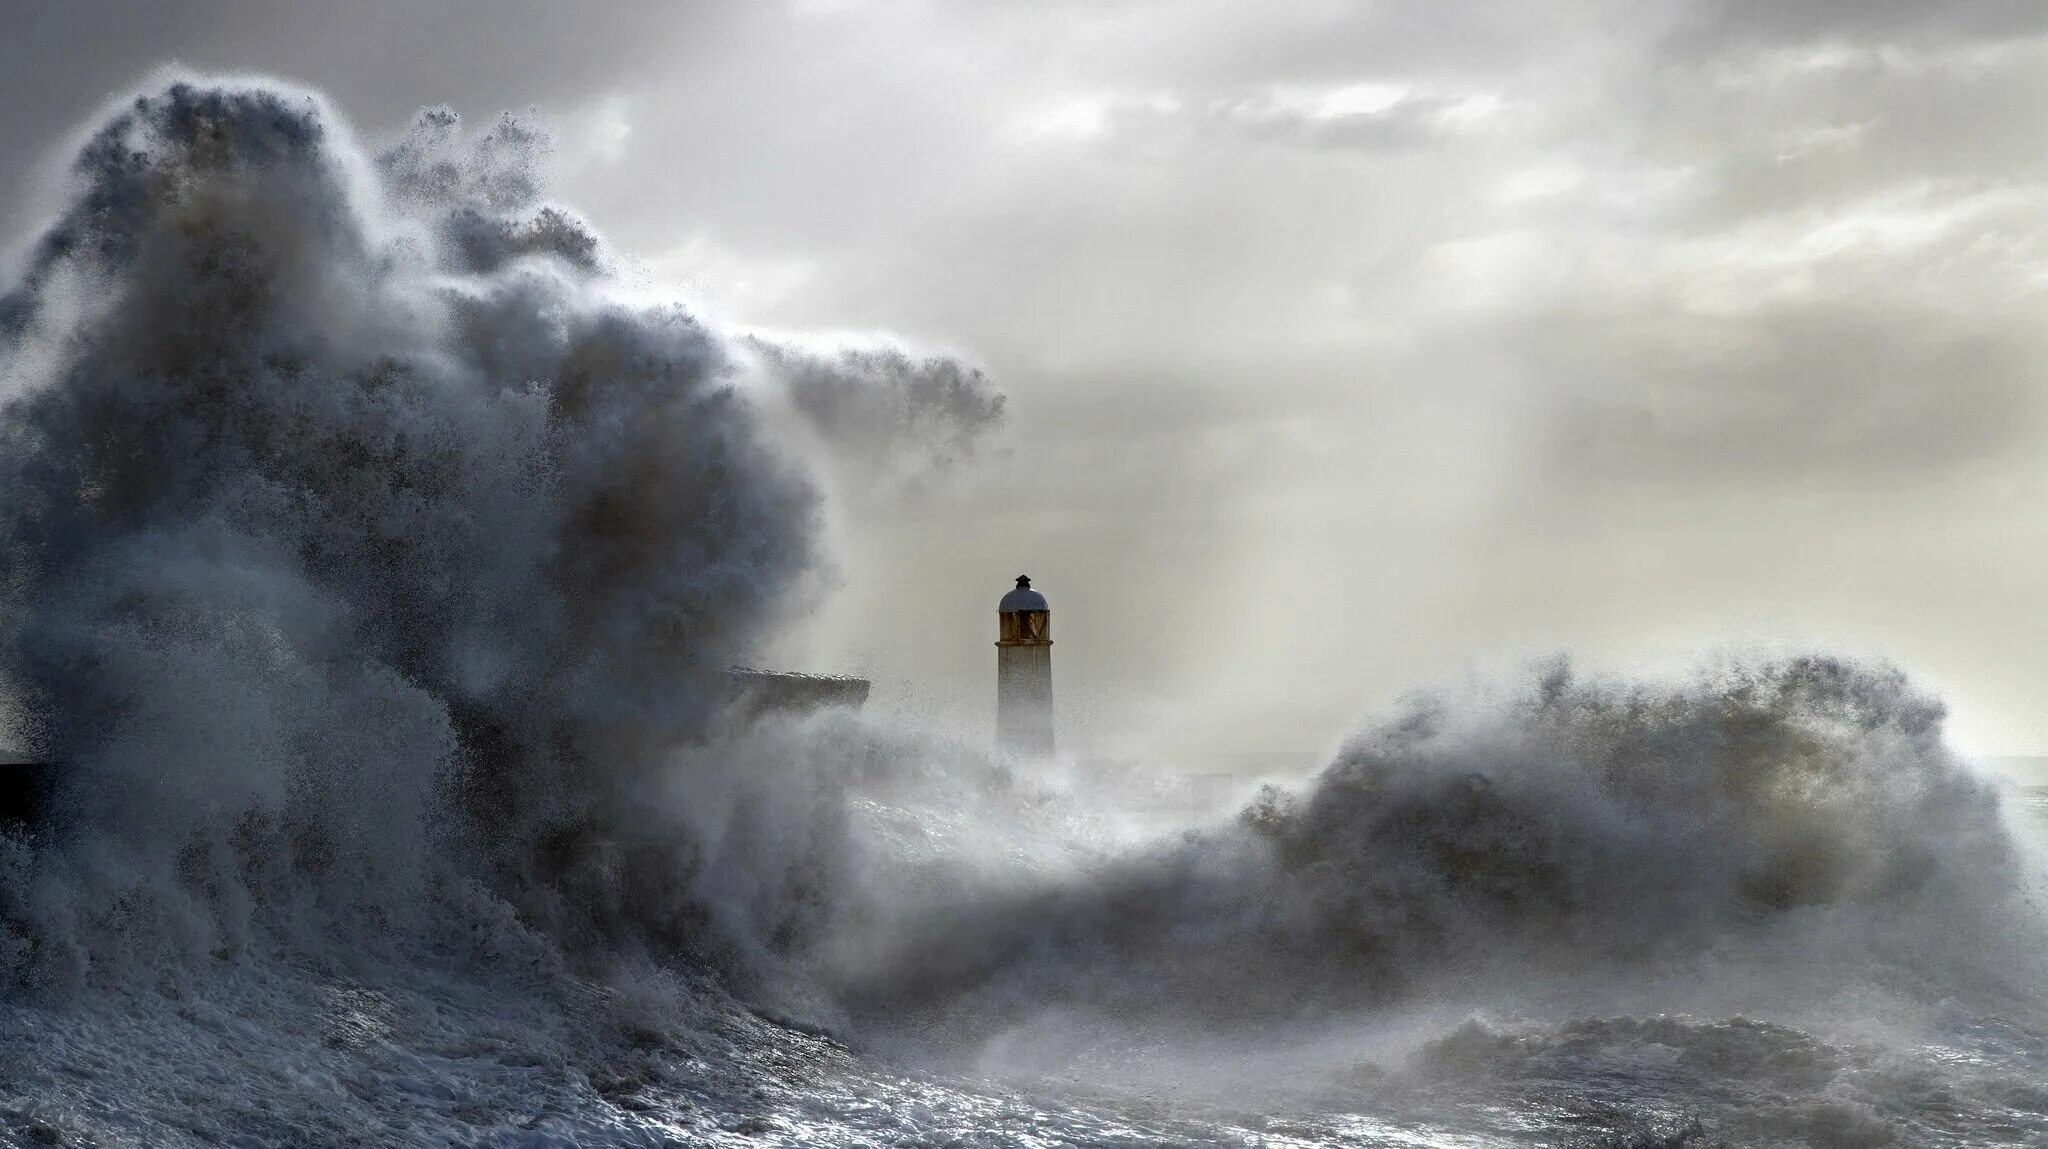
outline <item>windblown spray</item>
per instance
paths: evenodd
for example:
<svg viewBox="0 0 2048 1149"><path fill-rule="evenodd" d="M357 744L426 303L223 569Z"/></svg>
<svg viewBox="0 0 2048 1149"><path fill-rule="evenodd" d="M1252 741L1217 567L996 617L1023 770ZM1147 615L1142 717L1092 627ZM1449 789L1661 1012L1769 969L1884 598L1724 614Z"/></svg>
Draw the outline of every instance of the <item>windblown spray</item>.
<svg viewBox="0 0 2048 1149"><path fill-rule="evenodd" d="M956 456L1001 416L1001 400L973 368L886 351L825 355L716 331L684 308L622 303L600 241L578 217L539 198L540 136L512 119L471 135L449 111L426 111L396 145L372 156L320 97L274 84L176 79L116 107L80 148L69 202L33 249L20 283L1 300L0 669L33 718L35 750L63 767L61 867L108 899L175 908L171 943L198 954L245 943L248 919L282 890L252 890L250 872L277 865L392 914L457 856L533 922L602 933L654 923L590 880L594 845L650 829L626 823L674 748L704 734L720 699L720 670L761 643L819 560L820 506L803 465L776 452L764 411L789 410L858 458L944 430ZM35 934L35 979L85 979L102 956L76 923L51 920L27 900L13 909ZM677 840L660 860L687 869L690 843ZM662 926L680 944L687 921Z"/></svg>

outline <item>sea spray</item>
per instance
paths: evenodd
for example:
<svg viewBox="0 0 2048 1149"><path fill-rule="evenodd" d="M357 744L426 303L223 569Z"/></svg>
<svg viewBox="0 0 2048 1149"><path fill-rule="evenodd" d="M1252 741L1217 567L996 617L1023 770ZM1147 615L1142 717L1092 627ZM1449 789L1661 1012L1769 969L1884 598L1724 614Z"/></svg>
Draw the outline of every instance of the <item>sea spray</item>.
<svg viewBox="0 0 2048 1149"><path fill-rule="evenodd" d="M2036 974L2037 917L2025 904L1994 790L1958 763L1942 739L1942 708L1895 669L1809 656L1716 669L1679 683L1639 684L1545 669L1508 697L1430 696L1354 741L1300 794L1271 790L1236 822L1102 859L1089 869L999 891L967 882L942 896L876 905L860 917L861 936L822 964L857 1014L876 1027L985 1042L989 1034L1063 1018L1061 1041L1111 1028L1269 1032L1456 1001L1477 1009L1639 1005L1646 996L1668 1008L1786 1009L1868 984L1914 992L1926 981L2021 991Z"/></svg>
<svg viewBox="0 0 2048 1149"><path fill-rule="evenodd" d="M974 438L1000 418L1001 402L978 372L942 360L821 354L716 331L682 308L622 302L596 235L569 210L541 201L536 132L511 119L471 136L448 111L427 111L395 146L373 157L320 97L272 83L176 77L112 109L73 165L71 197L0 304L0 490L0 676L22 695L38 753L62 767L61 813L5 910L43 982L119 976L118 952L144 947L149 970L239 949L258 917L398 924L450 881L480 880L537 929L687 947L704 914L670 903L621 907L593 864L678 747L705 734L723 695L722 669L763 643L821 557L814 544L821 510L803 464L773 449L760 396L788 379L820 442L843 435L860 458L943 425L955 441ZM685 888L695 846L676 827L633 827L662 848L632 855L661 871L633 883Z"/></svg>

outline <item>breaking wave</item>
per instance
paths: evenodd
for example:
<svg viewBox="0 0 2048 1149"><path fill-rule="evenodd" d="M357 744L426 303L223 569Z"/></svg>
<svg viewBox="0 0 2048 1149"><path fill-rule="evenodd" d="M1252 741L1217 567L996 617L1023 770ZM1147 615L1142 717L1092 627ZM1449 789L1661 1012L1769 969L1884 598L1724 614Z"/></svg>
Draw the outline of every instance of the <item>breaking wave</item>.
<svg viewBox="0 0 2048 1149"><path fill-rule="evenodd" d="M1303 794L1268 789L1232 826L1208 829L1007 892L963 884L949 897L866 911L859 959L837 969L845 997L877 1022L978 1036L1046 1014L1272 1029L1429 1000L1503 1009L1508 1003L1753 1009L1839 994L1846 983L2026 986L2037 969L2026 884L1993 787L1960 765L1942 741L1942 707L1891 669L1813 656L1704 673L1689 681L1651 686L1579 677L1560 665L1506 698L1426 698L1394 721L1354 740Z"/></svg>
<svg viewBox="0 0 2048 1149"><path fill-rule="evenodd" d="M63 767L58 839L19 862L6 907L22 977L49 986L120 978L142 944L150 971L248 947L259 929L344 928L420 908L433 920L452 883L472 883L547 936L701 950L703 909L686 896L694 844L643 813L675 747L707 735L723 697L722 668L749 656L806 590L822 508L806 471L775 448L774 411L794 412L857 458L945 427L957 452L1000 419L1002 399L973 368L898 354L821 355L717 330L678 306L634 306L613 289L603 244L572 212L540 200L537 134L514 120L470 136L450 112L427 111L397 145L371 156L319 96L270 84L177 79L116 108L80 149L70 205L50 226L0 310L7 379L0 442L0 669L30 715L33 750Z"/></svg>
<svg viewBox="0 0 2048 1149"><path fill-rule="evenodd" d="M1553 1139L1571 1121L1629 1144L1689 1144L1716 1129L1851 1144L2048 1127L2048 1103L2020 1088L2048 1048L2028 862L1995 792L1946 748L1940 706L1894 669L1813 656L1717 668L1680 681L1630 682L1549 668L1507 694L1439 693L1357 738L1300 791L1269 790L1239 815L1157 836L1124 825L1117 798L925 734L843 715L751 723L727 712L725 666L749 659L819 592L834 477L889 492L971 459L1003 415L1003 396L970 364L880 349L817 351L627 294L601 237L542 191L540 134L510 118L478 133L434 109L382 152L365 147L321 97L271 82L174 76L113 108L82 142L66 200L0 302L0 666L34 752L61 768L50 816L0 842L0 1125L20 1137L112 1143L622 1141L757 1135L797 1143L979 1135L990 1143L1264 1143L1269 1121L1216 1108L1218 1095L1322 1113L1277 1131L1304 1140L1411 1144L1481 1133ZM1998 1068L1971 1090L1870 1054L1873 1023L1950 1037ZM1928 1099L1977 1097L1966 1113L1897 1115L1875 1100L1909 1077ZM918 1075L905 1064L1033 1081L1054 1095Z"/></svg>

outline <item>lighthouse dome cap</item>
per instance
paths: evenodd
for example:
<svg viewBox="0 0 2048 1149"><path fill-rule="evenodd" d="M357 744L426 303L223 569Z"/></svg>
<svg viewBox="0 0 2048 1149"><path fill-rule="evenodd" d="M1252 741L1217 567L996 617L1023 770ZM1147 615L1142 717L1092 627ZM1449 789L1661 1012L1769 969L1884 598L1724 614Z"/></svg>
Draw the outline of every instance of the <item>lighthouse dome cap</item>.
<svg viewBox="0 0 2048 1149"><path fill-rule="evenodd" d="M1038 591L1031 589L1029 577L1019 575L1016 587L1005 594L999 603L999 613L1049 610L1049 606L1045 597Z"/></svg>

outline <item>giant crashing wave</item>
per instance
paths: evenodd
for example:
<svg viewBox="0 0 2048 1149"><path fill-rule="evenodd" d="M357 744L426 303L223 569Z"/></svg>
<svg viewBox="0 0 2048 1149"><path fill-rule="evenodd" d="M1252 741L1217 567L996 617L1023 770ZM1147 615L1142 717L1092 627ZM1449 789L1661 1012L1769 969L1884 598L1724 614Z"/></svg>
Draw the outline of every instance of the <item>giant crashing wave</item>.
<svg viewBox="0 0 2048 1149"><path fill-rule="evenodd" d="M974 368L890 351L817 352L718 328L679 306L633 303L590 227L540 196L538 133L513 119L473 136L445 109L424 112L399 142L373 156L320 96L273 83L177 77L114 108L81 145L64 205L0 306L0 682L19 698L34 751L63 768L54 832L15 854L4 898L9 979L52 988L200 965L279 930L399 932L465 882L539 932L590 947L630 944L696 953L711 945L686 881L696 844L642 814L674 748L712 730L727 664L746 659L811 589L822 513L813 471L782 449L778 421L799 423L849 462L955 459L1001 419L1002 398ZM612 843L660 843L621 874Z"/></svg>
<svg viewBox="0 0 2048 1149"><path fill-rule="evenodd" d="M592 229L539 194L531 130L508 120L475 137L439 110L374 156L319 97L275 84L180 77L114 108L82 145L66 202L0 310L0 680L24 704L37 752L65 766L57 818L37 835L0 841L0 970L16 999L63 1004L106 993L165 994L150 1042L181 1032L195 985L300 1002L370 1001L445 1020L451 1000L503 1009L462 1045L473 1068L516 1014L526 1044L592 1060L586 1093L628 1061L673 1092L697 1079L651 1069L646 1047L737 1023L702 1003L724 992L910 1058L1075 1066L1097 1047L1107 1065L1164 1034L1271 1034L1422 1009L1773 1013L1868 982L1909 999L2011 1003L2040 985L2036 918L1994 795L1944 745L1941 708L1894 670L1817 656L1638 684L1550 670L1502 699L1440 694L1355 739L1302 794L1271 792L1237 818L1135 849L1094 831L1112 818L970 751L844 718L737 731L720 724L721 669L772 636L823 561L818 469L859 468L883 481L960 459L1001 416L1001 399L971 367L889 353L818 354L629 299ZM1492 1065L1567 1043L1464 1029L1422 1051L1422 1066ZM336 1057L392 1038L397 1022L328 1025ZM711 1042L739 1076L765 1074L756 1045ZM246 970L311 970L249 991ZM784 418L833 457L792 450ZM76 1028L52 1023L38 1039L63 1049ZM526 1069L491 1051L489 1074Z"/></svg>

